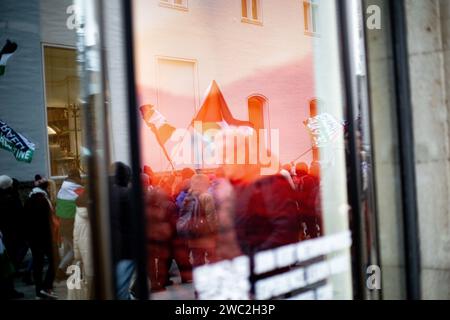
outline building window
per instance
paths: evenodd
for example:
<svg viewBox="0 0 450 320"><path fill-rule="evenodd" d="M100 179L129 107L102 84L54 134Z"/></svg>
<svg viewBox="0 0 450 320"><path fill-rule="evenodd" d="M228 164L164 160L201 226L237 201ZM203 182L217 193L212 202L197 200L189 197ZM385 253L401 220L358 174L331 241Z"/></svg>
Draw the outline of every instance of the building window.
<svg viewBox="0 0 450 320"><path fill-rule="evenodd" d="M316 35L319 33L319 29L318 25L319 17L318 18L319 8L318 1L316 0L304 0L303 2L304 22L305 34L310 35Z"/></svg>
<svg viewBox="0 0 450 320"><path fill-rule="evenodd" d="M47 127L50 162L50 170L51 176L64 176L68 174L69 170L76 168L84 172L81 159L82 133L81 111L79 103L80 99L80 80L78 75L77 62L77 53L75 49L45 46L44 48L45 74L45 85L47 113Z"/></svg>
<svg viewBox="0 0 450 320"><path fill-rule="evenodd" d="M188 8L188 0L159 0L160 5L167 7L184 10L187 10Z"/></svg>
<svg viewBox="0 0 450 320"><path fill-rule="evenodd" d="M263 144L270 149L270 123L268 110L267 105L267 99L260 95L253 95L248 98L248 108L249 122L252 123L257 133L258 143L262 138L264 142ZM260 130L262 129L266 129L262 136Z"/></svg>
<svg viewBox="0 0 450 320"><path fill-rule="evenodd" d="M261 0L241 0L242 10L242 22L252 23L257 24L262 24L262 11Z"/></svg>

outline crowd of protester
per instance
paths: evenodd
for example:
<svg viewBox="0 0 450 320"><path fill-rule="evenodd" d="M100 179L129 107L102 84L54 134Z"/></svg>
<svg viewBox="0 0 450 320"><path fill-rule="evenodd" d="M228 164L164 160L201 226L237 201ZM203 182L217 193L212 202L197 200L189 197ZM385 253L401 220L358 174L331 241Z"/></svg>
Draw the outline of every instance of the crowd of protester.
<svg viewBox="0 0 450 320"><path fill-rule="evenodd" d="M5 175L0 176L0 232L1 236L0 247L0 298L5 299L17 299L24 298L24 293L15 290L15 279L22 274L24 284L35 286L35 297L39 299L59 299L54 289L55 282L67 281L67 267L78 261L83 268L89 271L91 260L79 252L89 251L88 232L84 232L80 238L80 230L84 228L79 226L84 207L78 207L76 201L80 196L85 197L80 175L78 169L72 169L58 191L55 182L40 175L35 175L32 189L23 200L19 193L19 182ZM90 297L87 289L85 298ZM85 276L90 273L82 271Z"/></svg>
<svg viewBox="0 0 450 320"><path fill-rule="evenodd" d="M257 165L226 165L216 170L186 169L165 174L155 173L146 165L141 172L141 182L144 193L146 225L148 278L153 292L159 292L174 284L172 265L176 265L181 284L192 282L192 270L198 266L285 245L320 236L322 231L320 188L320 164L313 161L310 166L304 163L282 165L277 175L261 176ZM81 270L83 290L73 291L69 290L66 299L89 299L93 297L92 287L94 272L91 245L91 233L88 208L89 198L78 170L71 170L57 193L55 183L38 175L34 176L34 186L23 202L19 195L18 181L6 176L0 176L0 298L14 299L23 298L23 294L14 289L14 282L20 269L25 283L35 286L36 297L43 299L58 299L53 289L55 282L68 280L68 266L77 265ZM135 245L138 233L136 221L131 215L131 168L117 161L111 168L110 183L111 201L110 205L113 257L115 272L116 298L123 299L132 299L136 271L135 258L138 253ZM24 266L24 262L28 251L32 257Z"/></svg>
<svg viewBox="0 0 450 320"><path fill-rule="evenodd" d="M226 165L214 171L208 170L195 170L186 168L177 174L155 175L149 167L144 168L141 177L146 195L147 238L149 275L153 292L164 290L172 283L169 270L173 262L177 264L182 284L192 281L192 269L202 265L236 257L243 254L250 255L262 250L273 248L320 236L322 231L320 188L320 164L313 161L310 167L305 163L283 165L277 175L261 176L257 165Z"/></svg>

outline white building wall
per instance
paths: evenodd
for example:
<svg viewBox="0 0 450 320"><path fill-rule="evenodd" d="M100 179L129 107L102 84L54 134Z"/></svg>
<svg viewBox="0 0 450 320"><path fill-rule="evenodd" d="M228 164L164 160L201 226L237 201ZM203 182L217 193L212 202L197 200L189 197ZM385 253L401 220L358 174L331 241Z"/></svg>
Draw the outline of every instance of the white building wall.
<svg viewBox="0 0 450 320"><path fill-rule="evenodd" d="M146 1L134 1L135 22L134 20L137 82L139 87L141 103L158 105L158 78L157 57L170 57L195 61L197 76L193 89L199 92L197 111L212 79L217 81L235 118L248 121L247 99L250 95L259 94L267 97L270 120L270 128L280 130L280 153L282 162L289 162L311 147L310 139L303 122L309 115L309 100L314 98L314 83L312 49L313 38L304 34L303 2L295 0L261 0L263 13L262 26L241 22L241 1L190 0L188 11L179 10L160 6L158 0ZM159 154L159 148L151 132L142 124L142 131L145 163L157 168L164 162L161 156L155 156L155 151ZM180 125L189 123L194 115L189 107L175 113L167 112L166 116L169 122ZM309 153L302 161L312 161Z"/></svg>

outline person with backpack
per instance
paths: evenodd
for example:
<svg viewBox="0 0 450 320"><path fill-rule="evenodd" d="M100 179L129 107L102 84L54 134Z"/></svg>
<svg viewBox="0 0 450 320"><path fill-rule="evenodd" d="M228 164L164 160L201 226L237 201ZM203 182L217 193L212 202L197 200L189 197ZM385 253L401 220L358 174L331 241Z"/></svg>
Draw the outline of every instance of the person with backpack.
<svg viewBox="0 0 450 320"><path fill-rule="evenodd" d="M188 237L188 246L191 252L193 260L193 267L201 266L207 263L211 263L216 261L216 241L218 226L214 200L213 196L208 192L209 184L209 177L203 174L196 174L191 178L190 189L184 200L180 213L180 217L177 223L177 230L179 234L184 235Z"/></svg>

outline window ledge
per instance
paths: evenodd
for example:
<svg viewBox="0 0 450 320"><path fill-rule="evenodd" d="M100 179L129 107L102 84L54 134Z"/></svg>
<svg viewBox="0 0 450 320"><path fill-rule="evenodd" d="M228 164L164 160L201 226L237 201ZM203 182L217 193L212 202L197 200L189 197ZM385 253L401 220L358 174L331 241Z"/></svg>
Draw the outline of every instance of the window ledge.
<svg viewBox="0 0 450 320"><path fill-rule="evenodd" d="M263 22L259 20L256 20L248 18L242 17L241 20L241 22L255 25L262 26L263 26Z"/></svg>
<svg viewBox="0 0 450 320"><path fill-rule="evenodd" d="M168 3L159 2L159 6L162 7L174 9L181 11L185 11L185 12L189 11L188 7L183 6L179 5L176 5Z"/></svg>
<svg viewBox="0 0 450 320"><path fill-rule="evenodd" d="M321 37L320 33L316 32L306 31L304 31L304 34L308 36L315 37L321 38L319 37Z"/></svg>

